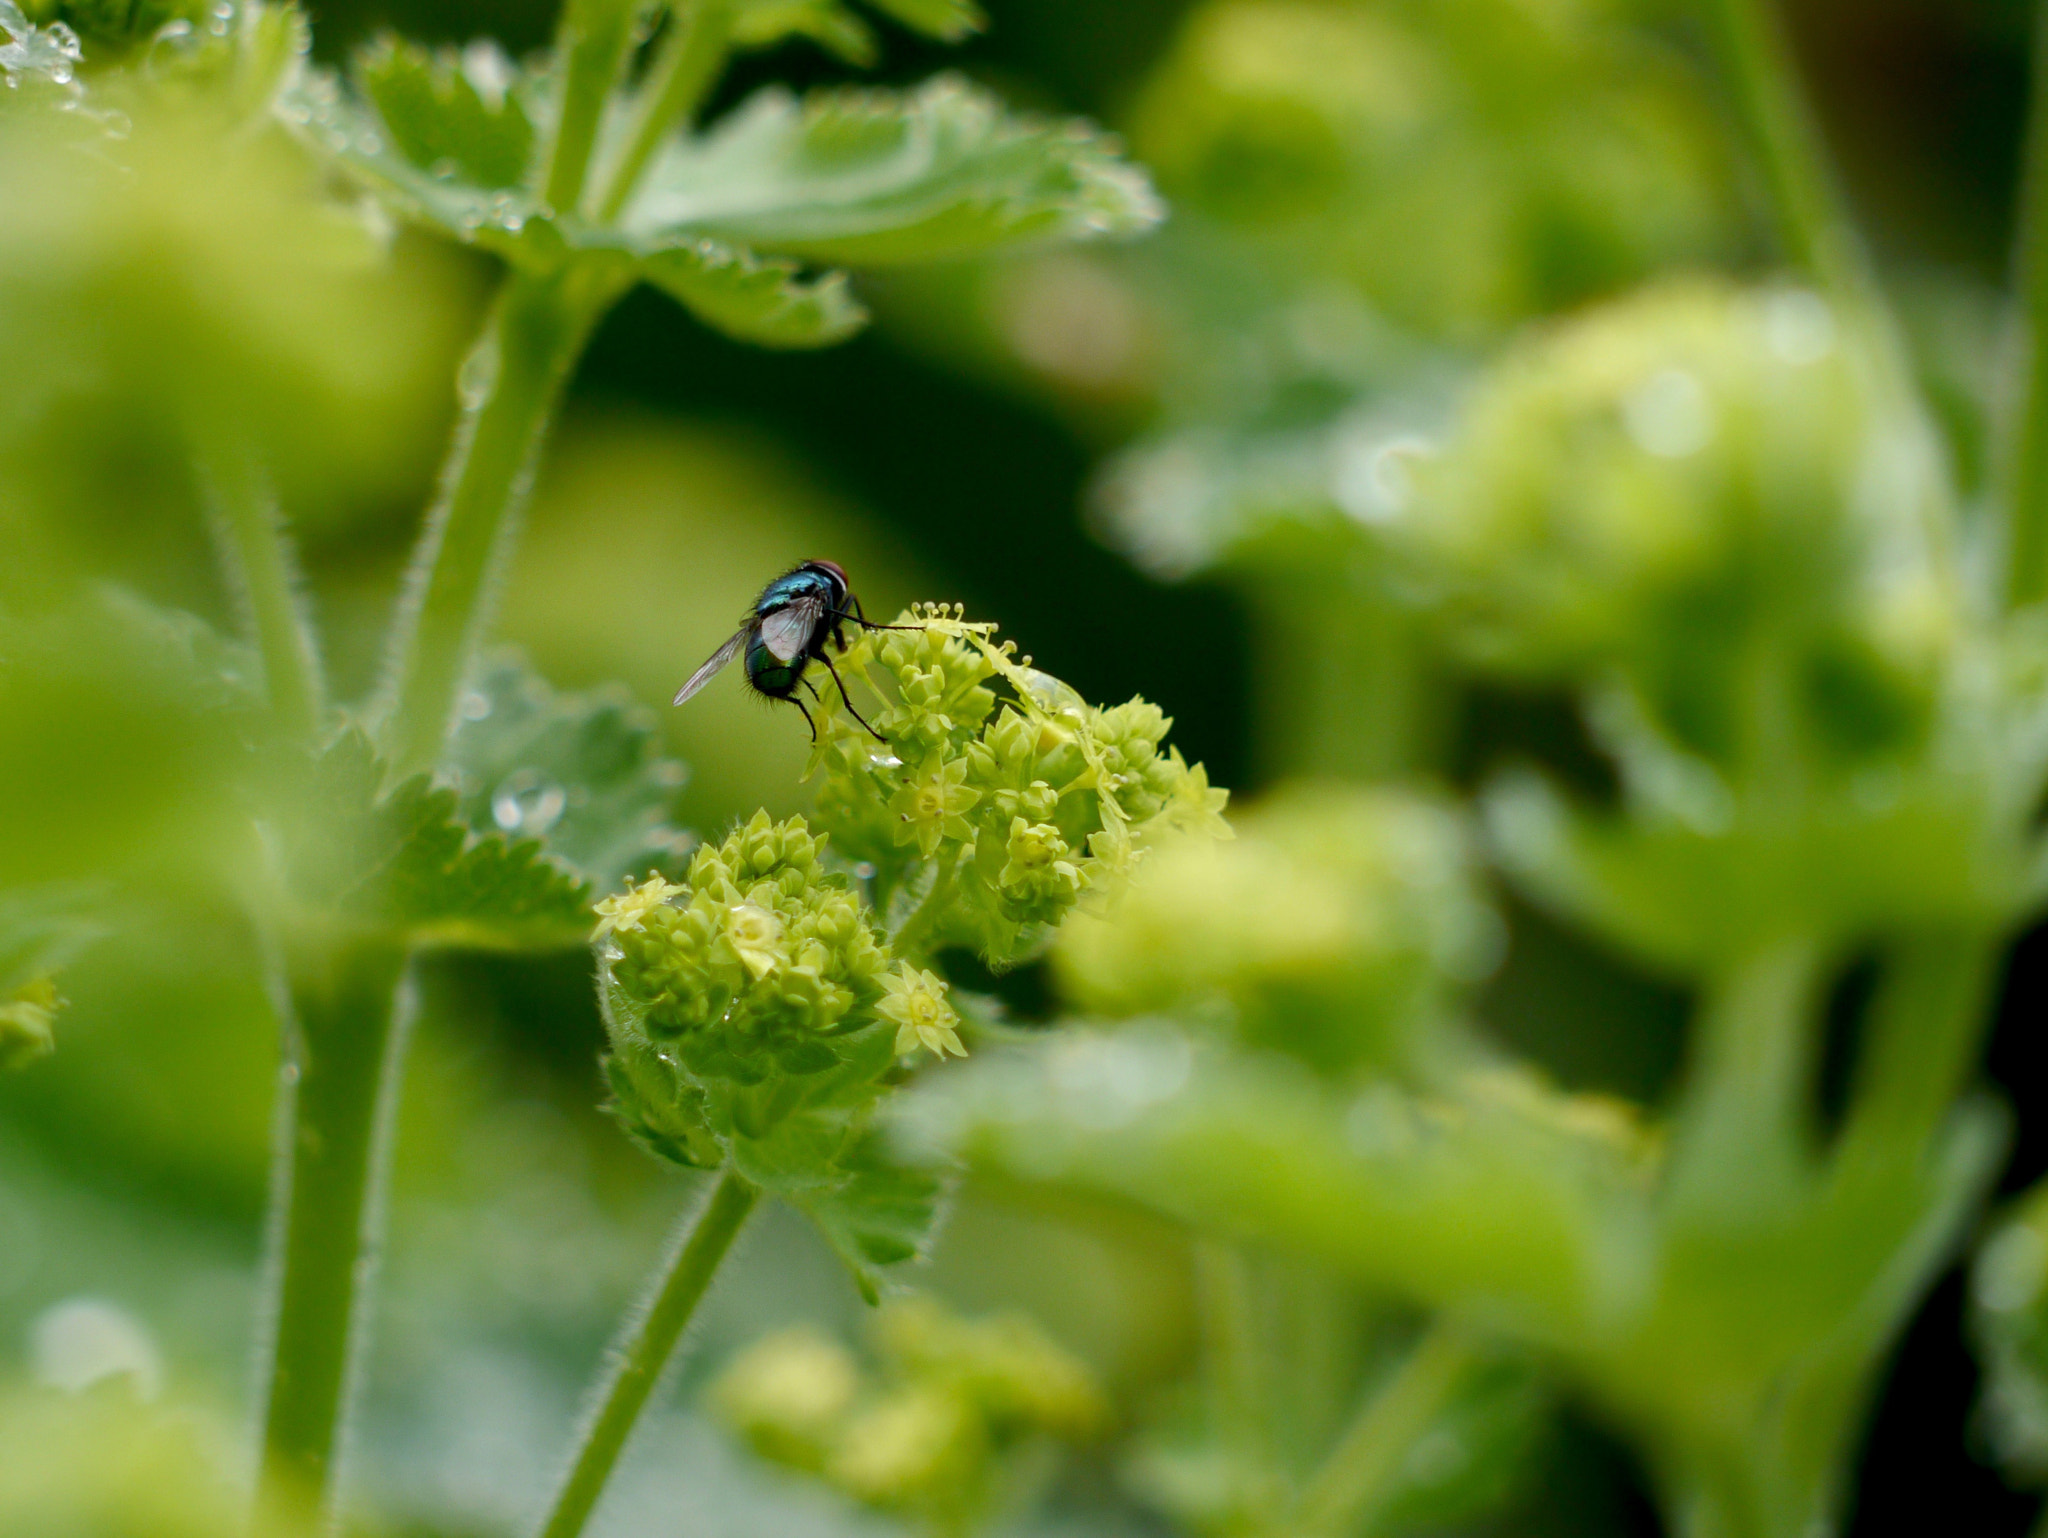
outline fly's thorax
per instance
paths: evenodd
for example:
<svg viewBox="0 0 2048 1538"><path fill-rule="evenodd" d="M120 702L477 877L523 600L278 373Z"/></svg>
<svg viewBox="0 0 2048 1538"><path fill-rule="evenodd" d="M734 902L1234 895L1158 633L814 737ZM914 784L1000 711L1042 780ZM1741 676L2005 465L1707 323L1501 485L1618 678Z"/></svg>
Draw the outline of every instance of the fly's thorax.
<svg viewBox="0 0 2048 1538"><path fill-rule="evenodd" d="M839 609L847 589L843 576L835 575L836 569L822 569L822 563L807 563L775 579L765 587L755 605L756 616L765 616L804 598L822 598L829 609Z"/></svg>

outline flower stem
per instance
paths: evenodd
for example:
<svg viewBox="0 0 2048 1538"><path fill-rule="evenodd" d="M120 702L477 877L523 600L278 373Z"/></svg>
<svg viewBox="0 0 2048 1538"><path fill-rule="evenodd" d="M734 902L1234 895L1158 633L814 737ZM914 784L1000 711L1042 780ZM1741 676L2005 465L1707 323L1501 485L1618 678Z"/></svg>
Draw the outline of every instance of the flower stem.
<svg viewBox="0 0 2048 1538"><path fill-rule="evenodd" d="M540 1532L542 1538L576 1538L583 1530L652 1391L714 1275L758 1199L758 1190L729 1168L721 1176L702 1212L678 1231L673 1252L662 1264L658 1286L642 1314L628 1322L622 1337L610 1351L611 1375L594 1396L595 1410L583 1430L568 1475Z"/></svg>
<svg viewBox="0 0 2048 1538"><path fill-rule="evenodd" d="M274 1150L272 1215L268 1275L270 1335L258 1508L271 1513L299 1510L312 1498L332 1512L337 1446L362 1355L368 1297L382 1225L382 1197L410 1015L399 986L406 959L395 947L372 945L293 949L287 962L291 1011L280 1069L280 1093L284 1109Z"/></svg>
<svg viewBox="0 0 2048 1538"><path fill-rule="evenodd" d="M1802 90L1797 60L1775 0L1709 0L1739 112L1757 153L1777 220L1779 236L1791 261L1834 299L1872 364L1880 409L1900 426L1902 450L1911 458L1924 534L1944 565L1952 556L1956 501L1942 449L1916 384L1908 348L1833 173L1820 127Z"/></svg>
<svg viewBox="0 0 2048 1538"><path fill-rule="evenodd" d="M2020 323L2011 396L2015 403L2004 458L2004 503L2007 520L2006 597L2014 607L2048 597L2048 0L2036 10L2030 105L2021 184L2020 230L2014 270Z"/></svg>
<svg viewBox="0 0 2048 1538"><path fill-rule="evenodd" d="M1813 1032L1810 1027L1822 956L1821 947L1802 937L1789 937L1733 964L1711 985L1695 1028L1688 1086L1678 1119L1669 1186L1675 1199L1706 1197L1709 1205L1749 1203L1758 1190L1777 1190L1789 1196L1796 1188L1803 1110L1812 1072Z"/></svg>
<svg viewBox="0 0 2048 1538"><path fill-rule="evenodd" d="M1292 1530L1308 1538L1334 1538L1368 1529L1371 1518L1392 1492L1408 1454L1439 1413L1476 1357L1461 1333L1439 1322L1421 1338L1389 1382L1363 1403L1304 1492Z"/></svg>
<svg viewBox="0 0 2048 1538"><path fill-rule="evenodd" d="M636 98L624 149L607 177L597 207L597 219L608 224L618 217L663 138L677 125L693 117L707 95L725 59L731 31L733 0L695 0L694 4L677 4L671 7L671 26Z"/></svg>
<svg viewBox="0 0 2048 1538"><path fill-rule="evenodd" d="M618 82L632 39L635 5L626 0L567 0L556 37L555 54L562 70L559 107L551 140L547 146L543 196L548 206L560 214L576 211L584 191L606 104Z"/></svg>
<svg viewBox="0 0 2048 1538"><path fill-rule="evenodd" d="M312 738L325 711L325 687L318 645L304 606L296 561L273 489L260 463L246 445L215 442L201 444L198 453L216 537L229 583L235 589L263 664L265 686L272 712L284 732L300 741Z"/></svg>
<svg viewBox="0 0 2048 1538"><path fill-rule="evenodd" d="M557 402L585 338L616 290L594 291L572 280L515 273L508 278L480 340L462 367L463 411L437 497L416 548L387 656L382 746L395 777L432 769L439 760L455 716L461 686L491 614L496 586L511 552L518 523Z"/></svg>

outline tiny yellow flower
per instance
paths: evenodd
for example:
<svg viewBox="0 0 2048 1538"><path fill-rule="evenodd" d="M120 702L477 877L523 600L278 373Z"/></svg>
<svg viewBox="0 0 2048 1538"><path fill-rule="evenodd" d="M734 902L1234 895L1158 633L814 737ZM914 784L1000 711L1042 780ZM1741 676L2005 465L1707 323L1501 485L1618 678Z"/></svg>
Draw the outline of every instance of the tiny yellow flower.
<svg viewBox="0 0 2048 1538"><path fill-rule="evenodd" d="M597 939L614 932L638 931L648 913L686 891L685 887L654 875L646 882L631 891L606 897L594 906L599 919L593 938Z"/></svg>
<svg viewBox="0 0 2048 1538"><path fill-rule="evenodd" d="M897 975L886 983L884 997L875 1008L879 1015L898 1024L895 1049L899 1056L924 1047L942 1059L948 1051L963 1059L968 1054L955 1029L959 1017L945 997L947 985L932 972L902 964Z"/></svg>
<svg viewBox="0 0 2048 1538"><path fill-rule="evenodd" d="M1236 834L1222 814L1229 798L1228 789L1210 787L1205 765L1186 766L1178 748L1169 748L1170 761L1179 773L1174 791L1164 810L1170 825L1184 832L1203 833L1220 840L1232 839Z"/></svg>
<svg viewBox="0 0 2048 1538"><path fill-rule="evenodd" d="M959 759L937 766L899 789L889 804L900 819L894 835L898 844L916 842L923 857L932 858L943 838L953 838L964 842L972 839L972 829L962 815L979 801L981 793L964 785L968 766Z"/></svg>
<svg viewBox="0 0 2048 1538"><path fill-rule="evenodd" d="M52 1022L64 1004L50 978L37 978L21 986L10 995L0 993L0 1070L20 1068L50 1053L54 1046Z"/></svg>
<svg viewBox="0 0 2048 1538"><path fill-rule="evenodd" d="M771 911L754 903L744 902L731 906L726 923L726 939L747 969L758 980L776 969L784 959L781 949L783 927L779 918Z"/></svg>

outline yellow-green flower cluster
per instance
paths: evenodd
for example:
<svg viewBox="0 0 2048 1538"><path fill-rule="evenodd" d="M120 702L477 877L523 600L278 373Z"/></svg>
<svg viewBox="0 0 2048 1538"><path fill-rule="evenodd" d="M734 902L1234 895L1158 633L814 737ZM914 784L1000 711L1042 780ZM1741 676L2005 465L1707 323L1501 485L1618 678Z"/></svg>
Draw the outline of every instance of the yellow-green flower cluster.
<svg viewBox="0 0 2048 1538"><path fill-rule="evenodd" d="M984 1509L1005 1455L1034 1440L1086 1441L1108 1428L1109 1408L1091 1370L1022 1314L964 1320L928 1298L904 1298L882 1307L872 1331L882 1371L865 1373L851 1351L814 1329L803 1325L763 1339L734 1360L711 1388L713 1408L762 1456L813 1475L866 1505L918 1515L949 1531L968 1524Z"/></svg>
<svg viewBox="0 0 2048 1538"><path fill-rule="evenodd" d="M1108 709L1087 706L1073 690L993 639L994 626L965 622L958 610L932 606L899 617L900 629L862 633L837 665L843 677L864 679L884 702L869 717L887 744L876 743L828 692L811 770L819 777L818 817L841 851L874 867L877 894L902 942L927 951L949 944L972 946L998 967L1032 956L1085 894L1117 885L1149 842L1176 827L1227 838L1226 792L1209 786L1205 772L1162 744L1171 721L1142 698Z"/></svg>
<svg viewBox="0 0 2048 1538"><path fill-rule="evenodd" d="M617 1113L644 1143L663 1156L688 1164L721 1164L721 1139L764 1137L793 1112L825 1102L842 1112L873 1099L873 1081L892 1061L892 1037L878 1025L879 1010L889 993L892 958L859 894L822 864L823 843L799 817L776 823L763 812L718 845L697 852L681 885L657 877L599 904L596 940L613 1051L608 1065ZM951 1037L943 984L933 977L916 998L933 1037Z"/></svg>
<svg viewBox="0 0 2048 1538"><path fill-rule="evenodd" d="M1329 1073L1397 1065L1447 1016L1459 986L1483 975L1497 950L1495 922L1477 898L1467 839L1448 809L1416 796L1388 791L1301 786L1280 793L1240 820L1240 838L1228 844L1190 837L1163 844L1109 915L1079 917L1063 929L1055 957L1064 989L1081 1007L1117 1017L1220 1005L1232 1029L1257 1045L1290 1053Z"/></svg>
<svg viewBox="0 0 2048 1538"><path fill-rule="evenodd" d="M1473 391L1460 426L1440 455L1411 463L1416 498L1390 532L1475 658L1519 675L1626 679L1647 720L1689 751L1719 763L1739 755L1769 709L1810 722L1818 750L1863 757L1905 740L1925 714L1937 658L1949 650L1959 621L1955 591L1926 542L1916 490L1927 485L1911 435L1885 416L1852 324L1804 289L1744 290L1719 281L1689 280L1649 291L1571 320L1513 349ZM1767 673L1784 697L1774 705L1755 692Z"/></svg>

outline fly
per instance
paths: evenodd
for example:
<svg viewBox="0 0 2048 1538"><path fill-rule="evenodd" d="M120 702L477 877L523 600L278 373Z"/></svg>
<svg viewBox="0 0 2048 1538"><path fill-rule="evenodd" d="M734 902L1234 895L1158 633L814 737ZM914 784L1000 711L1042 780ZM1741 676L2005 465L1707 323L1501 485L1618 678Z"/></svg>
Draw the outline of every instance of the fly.
<svg viewBox="0 0 2048 1538"><path fill-rule="evenodd" d="M679 707L736 657L744 654L747 684L764 697L792 702L802 711L816 742L816 723L796 692L800 684L818 698L818 689L803 676L812 660L822 663L832 676L849 713L878 741L887 742L854 708L827 650L828 643L843 653L848 646L842 629L847 622L869 630L910 628L868 622L842 568L830 561L806 561L767 584L743 624L684 684L671 703Z"/></svg>

